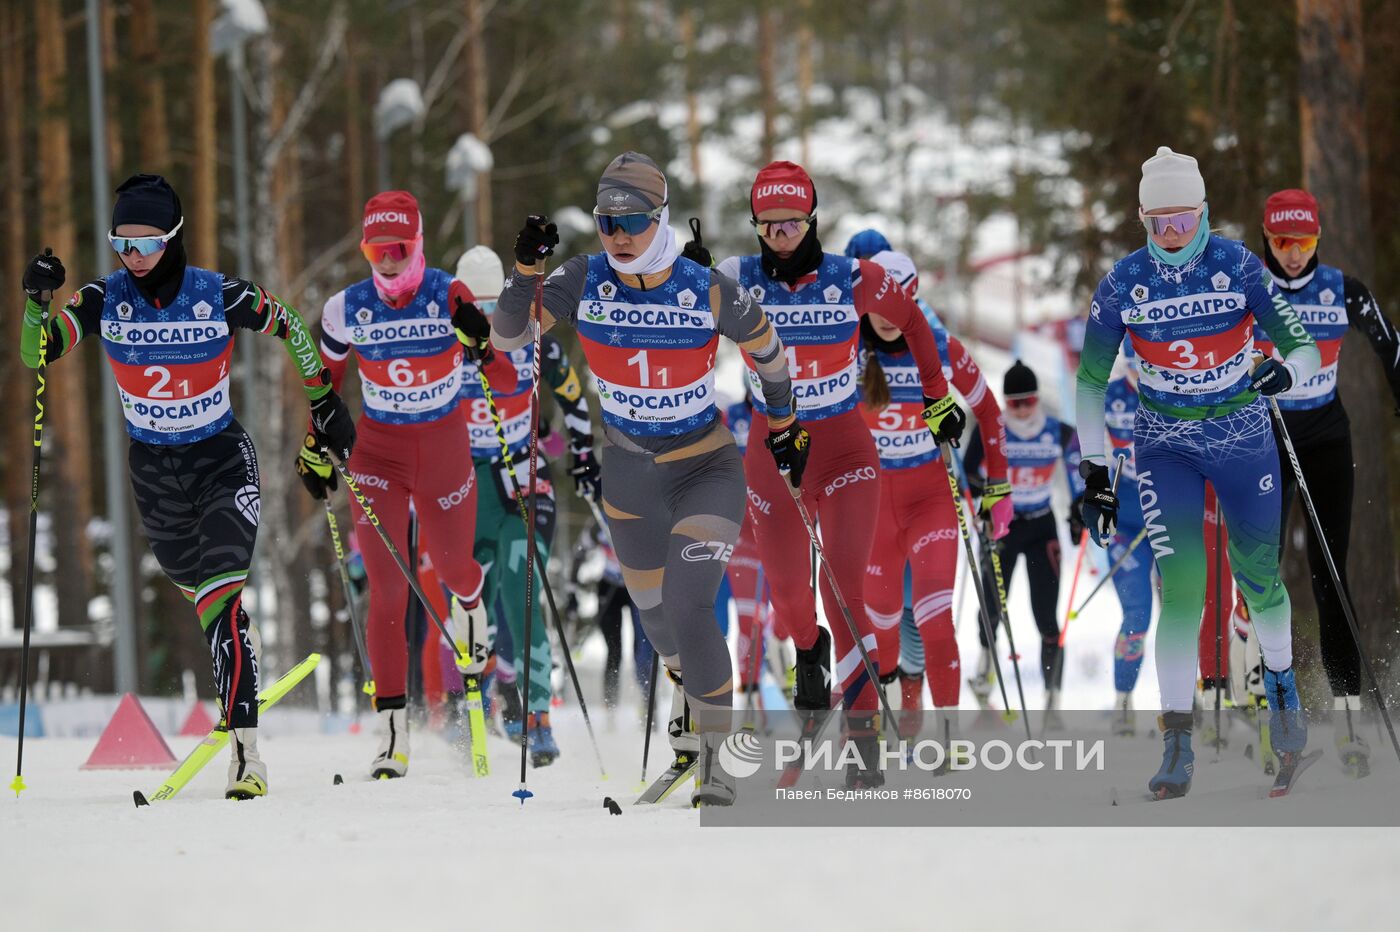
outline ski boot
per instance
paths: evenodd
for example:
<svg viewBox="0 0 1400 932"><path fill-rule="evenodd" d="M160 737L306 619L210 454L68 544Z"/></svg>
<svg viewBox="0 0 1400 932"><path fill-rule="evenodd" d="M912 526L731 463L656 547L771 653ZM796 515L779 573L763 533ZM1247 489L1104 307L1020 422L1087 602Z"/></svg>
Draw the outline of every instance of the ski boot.
<svg viewBox="0 0 1400 932"><path fill-rule="evenodd" d="M1362 779L1370 774L1369 756L1370 752L1369 744L1359 733L1356 727L1360 720L1360 697L1354 696L1338 696L1334 698L1334 741L1347 776L1353 779Z"/></svg>
<svg viewBox="0 0 1400 932"><path fill-rule="evenodd" d="M727 737L723 732L708 732L699 737L699 762L695 788L691 795L691 806L695 808L715 806L722 807L733 805L736 793L734 779L724 768L719 759L720 750ZM739 731L752 733L752 729L746 725Z"/></svg>
<svg viewBox="0 0 1400 932"><path fill-rule="evenodd" d="M1229 722L1227 714L1220 719L1221 728L1217 731L1216 722L1216 681L1212 678L1204 678L1198 681L1193 705L1195 725L1200 729L1200 743L1202 747L1214 747L1217 751L1229 745L1226 731ZM1220 707L1223 714L1228 707L1229 683L1222 677Z"/></svg>
<svg viewBox="0 0 1400 932"><path fill-rule="evenodd" d="M1265 693L1270 707L1270 744L1282 767L1286 764L1285 754L1300 755L1307 743L1307 726L1305 714L1302 709L1292 667L1281 672L1265 668L1264 676Z"/></svg>
<svg viewBox="0 0 1400 932"><path fill-rule="evenodd" d="M991 697L992 691L996 681L991 652L984 648L980 653L975 674L967 680L969 688L981 712L987 712L992 710ZM983 717L979 716L979 723Z"/></svg>
<svg viewBox="0 0 1400 932"><path fill-rule="evenodd" d="M879 734L879 715L875 713L852 713L846 716L846 739L853 747L859 759L846 762L845 783L847 789L873 789L881 786L886 782L880 767L881 753Z"/></svg>
<svg viewBox="0 0 1400 932"><path fill-rule="evenodd" d="M899 737L907 739L916 737L921 730L923 713L921 707L924 674L920 673L908 673L900 666L898 673L901 694L899 707L901 711L898 719L897 730Z"/></svg>
<svg viewBox="0 0 1400 932"><path fill-rule="evenodd" d="M684 692L680 673L663 664L662 668L673 686L670 710L667 727L669 741L674 757L667 773L675 781L683 780L697 765L701 749L701 738L695 730L690 711Z"/></svg>
<svg viewBox="0 0 1400 932"><path fill-rule="evenodd" d="M793 696L794 709L800 711L825 711L831 709L831 639L828 630L819 626L817 637L810 649L797 649L796 672Z"/></svg>
<svg viewBox="0 0 1400 932"><path fill-rule="evenodd" d="M1148 784L1149 793L1157 800L1183 797L1189 790L1194 769L1194 754L1191 746L1192 714L1188 712L1164 712L1158 719L1164 742L1164 753L1161 767Z"/></svg>
<svg viewBox="0 0 1400 932"><path fill-rule="evenodd" d="M227 799L245 800L266 795L268 791L267 770L265 763L261 760L257 747L257 728L232 728L229 733L231 754L225 795Z"/></svg>
<svg viewBox="0 0 1400 932"><path fill-rule="evenodd" d="M455 660L458 670L463 674L483 674L491 655L490 625L486 608L480 597L470 608L455 593L451 598L450 621L456 652Z"/></svg>
<svg viewBox="0 0 1400 932"><path fill-rule="evenodd" d="M409 728L407 716L406 701L402 696L395 700L388 700L392 705L376 700L381 740L378 751L371 765L371 778L378 780L400 778L406 775L409 763Z"/></svg>
<svg viewBox="0 0 1400 932"><path fill-rule="evenodd" d="M1112 734L1117 737L1133 737L1135 733L1135 717L1131 692L1118 692L1114 707L1112 723Z"/></svg>
<svg viewBox="0 0 1400 932"><path fill-rule="evenodd" d="M528 733L528 745L532 767L538 768L550 765L559 757L560 751L554 739L548 711L530 713Z"/></svg>
<svg viewBox="0 0 1400 932"><path fill-rule="evenodd" d="M522 743L524 711L516 680L507 682L498 680L497 691L501 701L501 722L505 736L514 743L518 744Z"/></svg>
<svg viewBox="0 0 1400 932"><path fill-rule="evenodd" d="M960 769L967 767L971 762L970 752L962 750L955 753L952 745L959 732L957 726L959 714L957 707L935 708L933 715L933 724L934 740L943 747L945 754L942 764L931 772L935 776L944 776L956 766Z"/></svg>

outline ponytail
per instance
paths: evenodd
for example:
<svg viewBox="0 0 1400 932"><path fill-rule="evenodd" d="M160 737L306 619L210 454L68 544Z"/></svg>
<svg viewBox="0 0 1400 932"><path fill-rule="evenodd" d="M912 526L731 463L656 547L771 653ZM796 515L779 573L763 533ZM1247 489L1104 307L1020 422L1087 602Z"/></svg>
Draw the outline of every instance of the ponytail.
<svg viewBox="0 0 1400 932"><path fill-rule="evenodd" d="M876 352L872 349L867 349L865 357L865 369L861 384L863 403L871 410L878 413L888 406L891 401L889 386Z"/></svg>

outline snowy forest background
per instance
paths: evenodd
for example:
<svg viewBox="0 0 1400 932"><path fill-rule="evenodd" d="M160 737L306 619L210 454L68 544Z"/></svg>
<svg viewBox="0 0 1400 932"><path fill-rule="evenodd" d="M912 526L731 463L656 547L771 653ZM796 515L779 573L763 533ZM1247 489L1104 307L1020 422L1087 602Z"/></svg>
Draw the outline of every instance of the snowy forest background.
<svg viewBox="0 0 1400 932"><path fill-rule="evenodd" d="M326 296L365 273L357 248L362 206L382 178L415 192L424 208L429 261L453 269L468 234L506 254L523 214L591 208L598 170L619 150L641 149L667 167L676 226L698 215L716 257L754 249L746 199L754 170L775 156L807 163L817 181L824 244L835 252L857 228L877 225L923 269L924 293L966 339L1006 347L1023 327L1083 316L1089 291L1115 255L1141 244L1135 209L1140 162L1163 143L1200 158L1216 226L1258 248L1260 206L1270 190L1306 184L1321 199L1324 215L1323 258L1368 282L1394 320L1400 291L1400 0L1310 0L1269 4L1227 0L900 0L783 2L610 0L542 4L511 0L263 0L271 28L245 42L243 78L208 41L220 0L107 0L99 4L109 189L134 170L165 174L183 197L191 262L259 280L315 321ZM0 326L17 348L23 263L46 245L65 259L73 286L116 267L110 250L95 255L85 7L83 0L0 0L0 206L7 219L0 251ZM110 539L102 444L101 352L91 345L50 371L42 503L40 626L50 637L55 678L111 690ZM350 656L347 626L330 621L341 600L322 514L293 477L290 464L305 421L302 396L280 348L247 336L237 350L252 365L251 395L235 401L261 452L264 497L257 572L280 620L270 647L282 662L314 649L337 661ZM1389 681L1400 646L1395 528L1400 527L1400 425L1367 347L1357 342L1341 377L1359 455L1351 577L1368 640ZM12 349L0 354L0 476L6 514L6 602L0 609L0 687L16 681L30 475L33 377ZM163 580L136 531L140 691L166 692L208 662L188 604ZM239 257L234 204L232 94L247 99L252 253ZM403 77L418 82L424 113L380 145L374 106L385 84ZM447 186L448 152L464 132L489 145L494 167L478 176L474 205ZM1289 544L1288 575L1303 646L1316 626L1298 537ZM592 229L576 211L562 253L591 248Z"/></svg>

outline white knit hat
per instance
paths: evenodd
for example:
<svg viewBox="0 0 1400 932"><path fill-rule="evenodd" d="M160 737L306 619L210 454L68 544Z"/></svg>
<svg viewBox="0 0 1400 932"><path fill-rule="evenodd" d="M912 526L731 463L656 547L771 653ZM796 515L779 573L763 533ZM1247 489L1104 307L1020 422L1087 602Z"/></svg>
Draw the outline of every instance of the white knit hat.
<svg viewBox="0 0 1400 932"><path fill-rule="evenodd" d="M918 280L918 274L913 260L906 254L891 250L885 250L871 256L871 260L886 269L902 289L912 296L917 292Z"/></svg>
<svg viewBox="0 0 1400 932"><path fill-rule="evenodd" d="M1206 198L1205 186L1195 158L1174 152L1169 147L1161 146L1153 157L1143 163L1139 194L1141 209L1147 211L1169 207L1194 207L1204 202Z"/></svg>
<svg viewBox="0 0 1400 932"><path fill-rule="evenodd" d="M456 278L464 283L477 300L494 300L498 298L504 286L504 276L502 262L495 252L485 245L477 245L465 252L458 261L456 268Z"/></svg>

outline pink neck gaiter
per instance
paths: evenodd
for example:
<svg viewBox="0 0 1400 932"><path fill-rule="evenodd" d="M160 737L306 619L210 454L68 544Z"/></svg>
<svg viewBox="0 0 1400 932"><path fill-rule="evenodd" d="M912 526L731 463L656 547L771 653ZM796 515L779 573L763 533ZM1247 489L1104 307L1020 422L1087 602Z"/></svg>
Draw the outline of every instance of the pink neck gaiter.
<svg viewBox="0 0 1400 932"><path fill-rule="evenodd" d="M400 306L405 302L398 299L415 294L421 284L426 266L421 237L415 243L410 262L404 271L392 279L382 277L378 271L372 269L372 276L378 293L391 303Z"/></svg>

